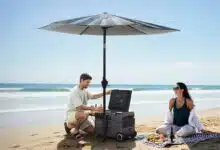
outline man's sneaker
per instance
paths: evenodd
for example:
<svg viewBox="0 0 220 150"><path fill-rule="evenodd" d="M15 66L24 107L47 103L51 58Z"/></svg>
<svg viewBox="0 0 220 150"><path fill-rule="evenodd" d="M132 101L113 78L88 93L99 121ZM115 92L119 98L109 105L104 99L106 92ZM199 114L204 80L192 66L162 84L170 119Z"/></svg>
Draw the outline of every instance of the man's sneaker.
<svg viewBox="0 0 220 150"><path fill-rule="evenodd" d="M66 122L65 121L64 126L65 130L68 136L69 135L71 134L71 131L70 133L71 129L69 129Z"/></svg>

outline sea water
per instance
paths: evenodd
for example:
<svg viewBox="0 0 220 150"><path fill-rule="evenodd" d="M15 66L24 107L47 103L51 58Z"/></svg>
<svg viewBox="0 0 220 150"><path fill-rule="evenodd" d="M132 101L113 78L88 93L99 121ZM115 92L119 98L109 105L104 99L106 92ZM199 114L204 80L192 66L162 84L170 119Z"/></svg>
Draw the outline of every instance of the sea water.
<svg viewBox="0 0 220 150"><path fill-rule="evenodd" d="M65 118L65 114L66 106L68 102L68 98L69 90L75 85L67 84L0 84L0 127L3 128L9 127L30 125L37 124L52 124L63 123ZM172 85L111 85L107 87L110 89L127 89L132 90L132 97L131 101L130 110L135 112L136 118L140 118L148 120L148 117L151 118L155 116L160 116L164 114L168 109L168 103L171 98L174 97L174 93L172 89ZM213 108L220 107L220 86L215 85L191 85L189 87L192 97L197 108L197 110L201 110ZM102 91L101 85L91 85L88 90L92 93L97 93ZM102 104L102 98L95 100L90 100L88 105ZM109 97L108 95L106 104L108 105Z"/></svg>

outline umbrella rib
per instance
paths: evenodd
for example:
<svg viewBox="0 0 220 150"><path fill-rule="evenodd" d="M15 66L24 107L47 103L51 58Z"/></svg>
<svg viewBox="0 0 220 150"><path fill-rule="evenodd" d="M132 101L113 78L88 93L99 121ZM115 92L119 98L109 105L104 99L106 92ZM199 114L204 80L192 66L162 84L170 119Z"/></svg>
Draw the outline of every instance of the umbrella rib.
<svg viewBox="0 0 220 150"><path fill-rule="evenodd" d="M113 16L118 17L131 22L135 22L137 24L147 26L145 27L156 29L154 28L159 28L162 29L160 28L167 30L179 31L181 30L171 28L164 26L159 25L151 23L138 20L134 19L132 19L128 18L115 15Z"/></svg>
<svg viewBox="0 0 220 150"><path fill-rule="evenodd" d="M137 31L138 32L145 34L147 34L145 32L141 31L134 27L130 25L126 25L129 27Z"/></svg>
<svg viewBox="0 0 220 150"><path fill-rule="evenodd" d="M87 30L89 27L90 26L86 26L86 27L81 33L80 31L80 35L84 34Z"/></svg>

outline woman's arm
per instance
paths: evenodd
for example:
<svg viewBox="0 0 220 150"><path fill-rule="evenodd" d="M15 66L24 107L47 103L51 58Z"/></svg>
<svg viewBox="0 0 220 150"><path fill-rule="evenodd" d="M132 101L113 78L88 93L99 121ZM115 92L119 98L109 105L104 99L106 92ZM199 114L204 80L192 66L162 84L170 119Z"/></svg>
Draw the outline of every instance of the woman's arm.
<svg viewBox="0 0 220 150"><path fill-rule="evenodd" d="M169 109L171 112L174 106L175 99L173 97L171 100L170 98L169 105Z"/></svg>
<svg viewBox="0 0 220 150"><path fill-rule="evenodd" d="M169 110L166 114L164 120L164 124L170 125L173 124L173 117L172 110L174 105L175 99L170 99L169 104Z"/></svg>
<svg viewBox="0 0 220 150"><path fill-rule="evenodd" d="M186 103L188 108L191 110L193 109L194 105L193 100L189 99L186 99Z"/></svg>

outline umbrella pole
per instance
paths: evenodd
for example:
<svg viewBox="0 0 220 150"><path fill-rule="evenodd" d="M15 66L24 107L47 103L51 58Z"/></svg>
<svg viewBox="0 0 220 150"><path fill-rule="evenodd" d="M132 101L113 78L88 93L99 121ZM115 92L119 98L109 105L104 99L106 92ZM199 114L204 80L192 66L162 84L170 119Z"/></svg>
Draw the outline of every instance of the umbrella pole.
<svg viewBox="0 0 220 150"><path fill-rule="evenodd" d="M108 126L106 113L106 88L108 84L108 81L106 79L106 34L107 28L105 27L103 27L103 77L102 81L103 93L103 107L104 111L103 109L104 113L103 111L104 121L103 119L104 123L103 125L104 129L104 136L103 143L106 139L106 135Z"/></svg>
<svg viewBox="0 0 220 150"><path fill-rule="evenodd" d="M107 28L105 27L103 27L103 77L102 81L103 95L103 103L104 115L105 117L106 107L106 95L105 91L106 93L106 88L108 84L108 81L106 79L106 36Z"/></svg>

